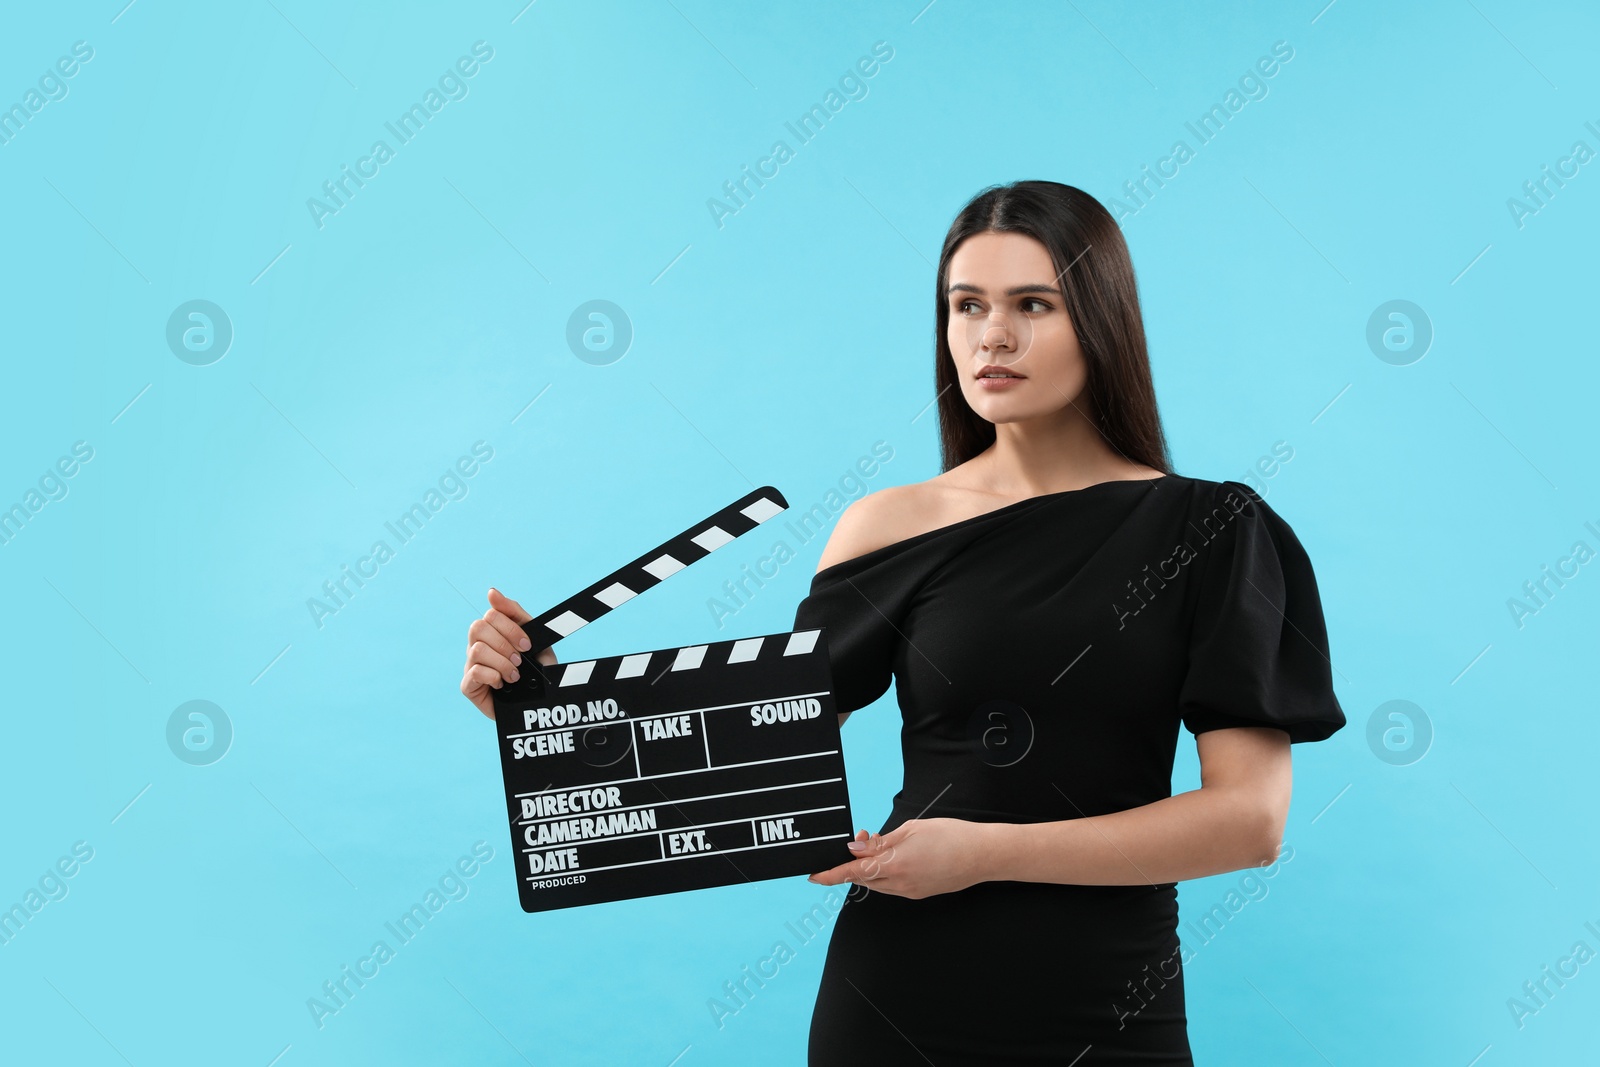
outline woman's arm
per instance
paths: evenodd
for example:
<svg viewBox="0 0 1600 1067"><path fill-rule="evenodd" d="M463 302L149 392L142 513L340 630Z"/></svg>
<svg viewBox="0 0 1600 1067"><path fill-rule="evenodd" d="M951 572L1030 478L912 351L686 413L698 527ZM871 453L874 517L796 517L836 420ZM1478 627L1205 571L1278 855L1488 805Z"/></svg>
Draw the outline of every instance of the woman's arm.
<svg viewBox="0 0 1600 1067"><path fill-rule="evenodd" d="M1120 812L1038 824L983 823L947 818L911 819L888 833L851 846L859 858L812 876L811 880L826 885L855 882L883 892L915 898L959 890L982 881L1006 880L1091 885L1126 885L1176 882L1270 863L1276 859L1288 811L1292 779L1289 733L1275 728L1243 727L1211 730L1197 735L1202 781L1201 788ZM1058 786L1070 802L1070 782Z"/></svg>
<svg viewBox="0 0 1600 1067"><path fill-rule="evenodd" d="M1039 824L992 823L983 860L983 880L1009 880L1098 885L1153 884L1188 880L1276 861L1289 806L1292 779L1289 734L1276 728L1247 727L1210 730L1196 736L1201 766L1202 787L1135 808L1103 815ZM1071 783L1060 783L1069 800Z"/></svg>

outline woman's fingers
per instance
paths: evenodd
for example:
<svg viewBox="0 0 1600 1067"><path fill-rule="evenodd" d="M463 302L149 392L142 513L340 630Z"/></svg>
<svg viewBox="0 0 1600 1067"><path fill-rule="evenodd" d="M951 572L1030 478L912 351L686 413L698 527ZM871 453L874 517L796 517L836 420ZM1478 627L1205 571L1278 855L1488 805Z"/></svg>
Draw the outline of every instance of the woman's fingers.
<svg viewBox="0 0 1600 1067"><path fill-rule="evenodd" d="M493 721L494 717L493 699L488 690L500 687L503 683L499 673L486 665L469 663L465 669L460 687L461 691L484 715Z"/></svg>
<svg viewBox="0 0 1600 1067"><path fill-rule="evenodd" d="M485 664L479 663L468 663L464 669L463 682L464 687L470 684L483 688L501 689L505 680L499 671Z"/></svg>
<svg viewBox="0 0 1600 1067"><path fill-rule="evenodd" d="M480 642L487 645L515 664L521 663L521 654L517 649L517 644L514 638L509 636L487 618L474 620L469 627L469 652L471 644ZM526 646L528 642L524 634L522 645Z"/></svg>
<svg viewBox="0 0 1600 1067"><path fill-rule="evenodd" d="M531 620L531 615L526 611L515 601L507 597L496 588L491 587L488 592L488 599L491 607L507 615L518 626Z"/></svg>
<svg viewBox="0 0 1600 1067"><path fill-rule="evenodd" d="M507 649L525 653L531 649L531 642L525 631L508 615L498 609L490 608L480 621L495 631L505 643Z"/></svg>
<svg viewBox="0 0 1600 1067"><path fill-rule="evenodd" d="M507 657L484 642L475 640L468 648L467 664L480 664L495 670L502 680L517 681L521 675L517 666Z"/></svg>
<svg viewBox="0 0 1600 1067"><path fill-rule="evenodd" d="M484 615L484 621L504 637L512 650L521 653L525 658L532 650L532 643L522 625L531 620L531 616L516 602L507 597L492 587L489 592L490 610ZM532 657L540 664L552 665L559 661L551 648L547 646Z"/></svg>
<svg viewBox="0 0 1600 1067"><path fill-rule="evenodd" d="M520 668L530 656L539 664L552 665L558 662L552 648L547 647L533 654L531 640L521 626L531 620L531 615L519 604L492 587L488 592L489 610L469 625L469 642L461 686L462 693L489 718L494 719L493 699L488 690L502 688L506 682L520 680Z"/></svg>

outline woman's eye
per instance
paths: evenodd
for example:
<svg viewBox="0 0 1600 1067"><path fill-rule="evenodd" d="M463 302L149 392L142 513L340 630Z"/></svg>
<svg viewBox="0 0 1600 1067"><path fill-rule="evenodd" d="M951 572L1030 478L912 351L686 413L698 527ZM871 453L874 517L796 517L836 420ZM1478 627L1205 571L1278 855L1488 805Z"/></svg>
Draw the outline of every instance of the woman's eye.
<svg viewBox="0 0 1600 1067"><path fill-rule="evenodd" d="M1032 297L1023 299L1021 306L1024 311L1037 311L1042 312L1050 310L1050 305L1041 299ZM976 301L966 300L956 305L956 313L964 316L969 314L969 308L977 308Z"/></svg>

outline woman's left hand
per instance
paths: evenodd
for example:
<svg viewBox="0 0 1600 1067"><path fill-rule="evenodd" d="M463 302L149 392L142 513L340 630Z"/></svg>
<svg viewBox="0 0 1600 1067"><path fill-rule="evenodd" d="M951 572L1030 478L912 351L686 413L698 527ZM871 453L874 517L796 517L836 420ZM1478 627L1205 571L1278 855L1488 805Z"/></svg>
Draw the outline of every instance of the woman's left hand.
<svg viewBox="0 0 1600 1067"><path fill-rule="evenodd" d="M832 886L849 881L883 893L917 899L960 890L987 879L984 873L988 838L986 824L949 818L911 819L884 835L871 835L862 830L850 845L859 858L808 877L815 883Z"/></svg>

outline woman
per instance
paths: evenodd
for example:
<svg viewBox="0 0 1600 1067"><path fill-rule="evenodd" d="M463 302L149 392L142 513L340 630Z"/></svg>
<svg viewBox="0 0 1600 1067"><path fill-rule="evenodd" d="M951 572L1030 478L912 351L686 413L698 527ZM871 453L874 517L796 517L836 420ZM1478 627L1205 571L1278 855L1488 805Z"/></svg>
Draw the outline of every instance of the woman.
<svg viewBox="0 0 1600 1067"><path fill-rule="evenodd" d="M882 489L856 501L838 518L793 628L825 627L840 723L894 686L902 717L903 785L882 828L850 843L858 858L811 878L824 885L853 883L832 934L809 1030L810 1064L1190 1064L1175 882L1274 862L1290 805L1290 743L1325 739L1346 722L1331 685L1325 624L1310 560L1289 526L1248 486L1173 474L1157 412L1131 261L1116 222L1092 196L1060 183L1027 181L985 190L957 215L938 262L936 370L944 472L922 483ZM473 623L462 691L492 715L488 688L516 675L522 609L492 590L490 612ZM1173 797L1170 776L1180 725L1195 733L1203 786Z"/></svg>

